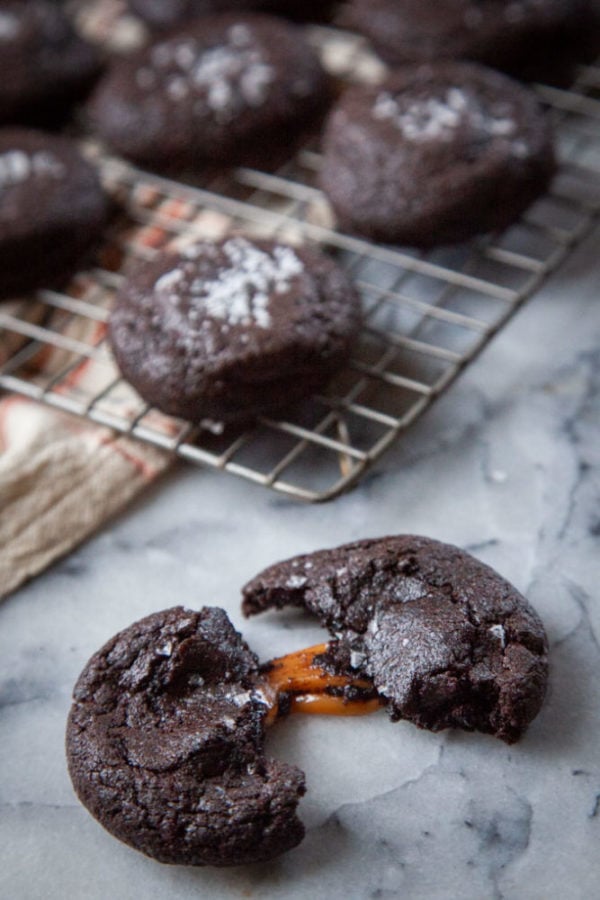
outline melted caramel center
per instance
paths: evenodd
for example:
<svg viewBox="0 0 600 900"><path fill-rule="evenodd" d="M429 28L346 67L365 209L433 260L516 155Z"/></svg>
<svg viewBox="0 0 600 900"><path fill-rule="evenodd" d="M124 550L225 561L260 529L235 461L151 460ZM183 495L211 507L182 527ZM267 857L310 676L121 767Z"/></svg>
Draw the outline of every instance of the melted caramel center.
<svg viewBox="0 0 600 900"><path fill-rule="evenodd" d="M315 658L325 653L328 649L328 644L321 644L297 651L271 661L266 677L267 682L273 693L274 701L268 717L269 724L276 720L280 712L281 701L285 696L288 712L316 715L359 716L370 714L380 708L382 702L377 698L365 698L352 699L334 692L347 687L351 687L364 692L373 692L373 685L367 680L344 675L333 675L314 662Z"/></svg>

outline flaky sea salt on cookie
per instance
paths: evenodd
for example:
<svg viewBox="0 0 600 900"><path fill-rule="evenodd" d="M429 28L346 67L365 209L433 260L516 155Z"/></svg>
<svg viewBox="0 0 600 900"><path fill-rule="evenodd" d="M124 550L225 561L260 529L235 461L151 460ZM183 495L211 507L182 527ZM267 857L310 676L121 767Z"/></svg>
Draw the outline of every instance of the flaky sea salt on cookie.
<svg viewBox="0 0 600 900"><path fill-rule="evenodd" d="M448 62L400 69L379 86L349 88L329 116L324 135L324 162L320 182L337 216L340 227L379 241L425 246L462 241L474 235L508 227L546 188L555 170L552 130L533 93L508 77L475 64Z"/></svg>
<svg viewBox="0 0 600 900"><path fill-rule="evenodd" d="M318 59L298 27L268 16L227 14L201 19L117 63L99 86L88 109L100 136L116 151L144 165L169 170L244 162L257 154L257 143L266 158L276 152L321 107L327 96L327 79Z"/></svg>
<svg viewBox="0 0 600 900"><path fill-rule="evenodd" d="M360 323L360 303L356 291L337 265L317 250L305 247L296 248L274 241L252 241L243 237L230 237L220 241L194 243L180 253L165 252L133 272L121 290L109 324L110 341L121 372L145 400L167 413L193 421L207 419L228 422L287 407L319 389L345 360Z"/></svg>

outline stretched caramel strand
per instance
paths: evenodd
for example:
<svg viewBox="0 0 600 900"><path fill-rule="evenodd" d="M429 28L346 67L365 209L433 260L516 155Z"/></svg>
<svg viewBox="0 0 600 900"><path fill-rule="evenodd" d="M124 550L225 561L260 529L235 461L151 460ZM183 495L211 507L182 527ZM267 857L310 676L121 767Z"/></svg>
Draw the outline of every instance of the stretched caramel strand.
<svg viewBox="0 0 600 900"><path fill-rule="evenodd" d="M368 715L381 707L381 701L377 698L370 698L359 697L355 699L334 692L346 688L352 688L359 692L373 693L373 685L367 680L344 675L335 675L327 672L315 662L315 658L326 653L328 649L328 644L320 644L273 660L269 663L266 678L275 698L274 703L268 718L271 723L279 716L281 700L285 698L287 711L295 713L346 716Z"/></svg>
<svg viewBox="0 0 600 900"><path fill-rule="evenodd" d="M362 716L370 714L381 708L382 704L381 700L377 698L366 700L349 700L343 697L321 694L305 694L291 697L290 712L294 713L345 716Z"/></svg>

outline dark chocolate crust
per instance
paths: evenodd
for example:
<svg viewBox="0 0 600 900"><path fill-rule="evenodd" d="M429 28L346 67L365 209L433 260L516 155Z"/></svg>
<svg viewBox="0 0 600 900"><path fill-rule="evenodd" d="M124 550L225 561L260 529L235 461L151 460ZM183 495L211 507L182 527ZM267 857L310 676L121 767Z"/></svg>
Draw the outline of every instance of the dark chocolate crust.
<svg viewBox="0 0 600 900"><path fill-rule="evenodd" d="M147 401L167 413L196 422L206 418L228 422L287 407L320 388L346 359L360 323L360 298L340 268L320 252L306 247L294 248L272 241L253 241L235 236L216 243L200 242L181 254L165 253L133 272L120 292L109 323L109 339L121 373Z"/></svg>
<svg viewBox="0 0 600 900"><path fill-rule="evenodd" d="M88 91L100 70L100 58L97 50L80 37L59 5L48 0L4 0L0 4L0 54L2 77L0 81L0 122L45 124L62 121L68 108Z"/></svg>
<svg viewBox="0 0 600 900"><path fill-rule="evenodd" d="M343 24L366 35L382 58L394 66L437 60L467 58L516 75L552 80L556 72L562 72L567 61L574 58L589 46L590 30L598 29L598 18L588 0L467 0L353 0L342 17Z"/></svg>
<svg viewBox="0 0 600 900"><path fill-rule="evenodd" d="M68 276L81 260L82 255L100 235L108 215L108 203L95 168L82 157L76 144L66 138L18 128L5 128L0 133L0 297L43 286Z"/></svg>
<svg viewBox="0 0 600 900"><path fill-rule="evenodd" d="M453 727L490 733L510 743L519 739L540 708L546 691L548 672L546 633L538 616L516 589L490 568L460 549L424 537L401 536L362 541L290 559L266 569L243 589L243 611L249 616L270 608L301 606L317 616L336 638L329 655L329 664L342 672L348 669L372 679L394 719L405 719L433 731Z"/></svg>
<svg viewBox="0 0 600 900"><path fill-rule="evenodd" d="M144 21L148 26L157 31L166 30L197 17L226 12L240 12L264 9L265 4L258 0L129 0L128 4L132 12Z"/></svg>
<svg viewBox="0 0 600 900"><path fill-rule="evenodd" d="M147 25L156 30L165 30L183 22L201 16L228 11L240 11L253 10L272 13L298 20L324 20L331 11L332 3L325 0L129 0L129 5L133 13L140 17Z"/></svg>
<svg viewBox="0 0 600 900"><path fill-rule="evenodd" d="M256 160L258 144L269 159L275 145L285 144L327 103L328 81L316 54L307 43L299 27L273 17L250 13L213 16L198 20L116 63L99 85L89 104L90 116L101 137L117 152L143 165L173 172Z"/></svg>
<svg viewBox="0 0 600 900"><path fill-rule="evenodd" d="M334 208L340 228L380 241L428 247L462 240L510 225L546 188L555 170L552 131L533 93L502 74L474 64L450 62L398 70L380 86L350 88L330 114L323 139L324 155L321 184Z"/></svg>
<svg viewBox="0 0 600 900"><path fill-rule="evenodd" d="M299 844L305 831L295 811L304 790L304 776L297 768L266 758L263 752L266 705L258 686L258 661L220 609L208 608L195 612L178 607L148 616L118 634L90 659L76 684L66 737L69 770L78 798L111 834L138 850L162 862L174 864L228 866L268 860Z"/></svg>

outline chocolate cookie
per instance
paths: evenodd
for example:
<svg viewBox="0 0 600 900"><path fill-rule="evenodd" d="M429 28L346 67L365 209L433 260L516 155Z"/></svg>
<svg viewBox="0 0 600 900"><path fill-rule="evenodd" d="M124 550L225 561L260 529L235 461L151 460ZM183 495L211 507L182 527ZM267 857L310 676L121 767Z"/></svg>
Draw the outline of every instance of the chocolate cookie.
<svg viewBox="0 0 600 900"><path fill-rule="evenodd" d="M69 106L87 92L99 71L99 57L96 49L82 39L75 31L60 6L48 0L1 0L0 5L0 55L2 70L0 82L0 122L23 122L48 123L63 119Z"/></svg>
<svg viewBox="0 0 600 900"><path fill-rule="evenodd" d="M80 154L76 144L66 138L23 129L9 128L0 131L0 297L26 291L63 277L80 261L82 254L99 235L107 218L108 204L95 169Z"/></svg>
<svg viewBox="0 0 600 900"><path fill-rule="evenodd" d="M146 401L169 414L195 421L210 418L227 422L288 406L321 387L346 358L359 324L359 298L343 272L320 252L305 247L297 249L275 242L232 237L215 243L202 241L179 254L167 252L134 271L120 292L109 325L109 338L120 370Z"/></svg>
<svg viewBox="0 0 600 900"><path fill-rule="evenodd" d="M244 588L244 614L252 615L272 607L302 606L314 613L338 639L328 654L331 667L370 678L388 706L392 719L407 719L433 731L454 727L490 733L510 743L519 739L540 708L545 694L548 674L546 634L538 616L516 589L491 569L458 548L421 537L403 536L362 541L292 559L268 568Z"/></svg>
<svg viewBox="0 0 600 900"><path fill-rule="evenodd" d="M575 51L591 28L598 26L589 0L471 0L353 0L343 18L345 24L366 35L383 58L393 66L417 62L457 58L468 58L516 74L528 74L539 78L551 76L567 55Z"/></svg>
<svg viewBox="0 0 600 900"><path fill-rule="evenodd" d="M269 707L261 689L257 659L220 609L206 608L197 613L179 607L151 615L121 632L91 658L76 685L66 736L69 771L79 799L111 834L140 851L164 863L227 866L268 860L300 843L305 831L295 811L304 790L304 775L296 768L264 756L265 718Z"/></svg>
<svg viewBox="0 0 600 900"><path fill-rule="evenodd" d="M152 28L158 30L166 29L193 18L219 12L232 11L254 10L273 13L300 20L323 19L331 9L332 3L321 0L129 0L130 9Z"/></svg>
<svg viewBox="0 0 600 900"><path fill-rule="evenodd" d="M340 227L377 240L425 247L461 241L476 234L501 229L513 222L546 188L555 169L551 129L532 92L503 75L475 64L450 62L398 70L381 85L349 88L331 113L324 132L324 161L320 182L335 211Z"/></svg>
<svg viewBox="0 0 600 900"><path fill-rule="evenodd" d="M116 151L144 165L172 170L243 162L256 155L258 146L265 157L287 141L326 100L327 79L318 59L296 26L264 15L225 15L204 18L119 62L100 84L90 104L91 116L102 138Z"/></svg>

